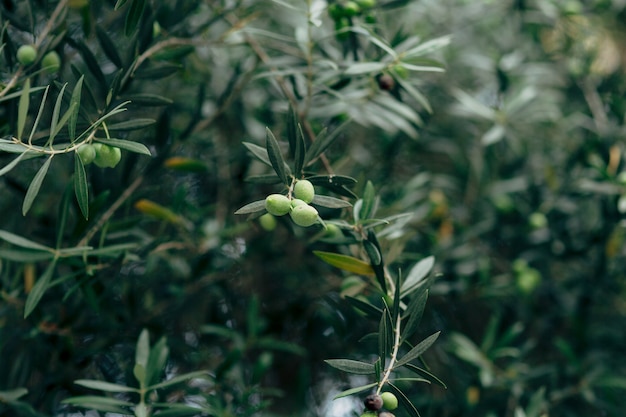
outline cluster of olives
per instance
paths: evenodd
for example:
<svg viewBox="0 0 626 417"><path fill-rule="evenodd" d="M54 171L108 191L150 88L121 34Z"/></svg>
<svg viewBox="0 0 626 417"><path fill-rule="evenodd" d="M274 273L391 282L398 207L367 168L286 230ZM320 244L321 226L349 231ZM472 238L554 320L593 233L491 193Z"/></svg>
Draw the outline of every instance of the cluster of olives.
<svg viewBox="0 0 626 417"><path fill-rule="evenodd" d="M84 165L87 165L93 162L97 166L101 168L113 168L121 161L121 152L120 148L100 143L88 143L80 146L76 151Z"/></svg>
<svg viewBox="0 0 626 417"><path fill-rule="evenodd" d="M394 415L388 411L395 410L398 406L398 399L392 392L384 392L380 394L373 394L369 395L364 399L364 403L366 410L360 417L394 417ZM383 409L387 411L382 411Z"/></svg>
<svg viewBox="0 0 626 417"><path fill-rule="evenodd" d="M38 52L34 45L23 45L18 48L16 55L18 62L22 65L27 66L33 64L36 60ZM43 57L41 61L41 66L49 73L56 73L60 69L61 63L61 59L57 52L53 51L48 51Z"/></svg>
<svg viewBox="0 0 626 417"><path fill-rule="evenodd" d="M265 208L272 216L281 216L289 214L294 223L303 227L308 227L317 223L319 218L318 211L309 204L313 201L315 194L314 186L309 180L298 180L293 187L293 197L287 196L280 194L272 194L266 197L265 202Z"/></svg>
<svg viewBox="0 0 626 417"><path fill-rule="evenodd" d="M335 21L335 28L337 31L351 26L351 18L363 15L367 23L375 23L375 17L367 12L376 5L376 0L365 0L343 1L340 0L330 4L328 8L330 17ZM346 33L339 33L337 36L341 38L345 37Z"/></svg>

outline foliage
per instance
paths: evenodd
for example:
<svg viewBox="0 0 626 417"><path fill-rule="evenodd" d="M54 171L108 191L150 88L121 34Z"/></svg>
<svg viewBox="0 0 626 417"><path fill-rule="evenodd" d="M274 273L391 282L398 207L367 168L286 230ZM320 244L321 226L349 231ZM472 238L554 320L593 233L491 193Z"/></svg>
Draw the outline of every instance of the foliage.
<svg viewBox="0 0 626 417"><path fill-rule="evenodd" d="M0 414L35 416L68 414L87 409L135 415L309 415L344 416L360 414L367 394L393 391L401 404L394 414L452 416L621 415L624 380L624 215L626 208L624 129L624 5L618 0L466 1L462 0L290 1L7 0L1 3L0 144ZM267 215L266 195L285 195L290 206ZM307 180L314 186L312 201L300 201L299 189Z"/></svg>

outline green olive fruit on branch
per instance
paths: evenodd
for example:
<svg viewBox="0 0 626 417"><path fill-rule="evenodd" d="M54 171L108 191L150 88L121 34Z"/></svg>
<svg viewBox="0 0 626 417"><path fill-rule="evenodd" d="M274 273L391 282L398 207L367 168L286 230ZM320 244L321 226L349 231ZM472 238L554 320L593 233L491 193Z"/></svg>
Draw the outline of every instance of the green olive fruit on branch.
<svg viewBox="0 0 626 417"><path fill-rule="evenodd" d="M121 152L120 148L115 147L100 143L97 143L93 145L95 148L96 154L94 162L98 167L103 168L113 168L120 162L121 158Z"/></svg>
<svg viewBox="0 0 626 417"><path fill-rule="evenodd" d="M271 194L266 197L265 202L265 207L268 212L273 215L277 216L281 216L286 214L290 212L292 207L291 204L291 200L287 197L281 194Z"/></svg>
<svg viewBox="0 0 626 417"><path fill-rule="evenodd" d="M396 409L398 406L398 400L396 396L392 393L390 392L382 392L381 396L383 403L383 407L387 410L391 411Z"/></svg>
<svg viewBox="0 0 626 417"><path fill-rule="evenodd" d="M300 180L295 183L293 190L295 198L299 199L307 203L311 203L315 196L315 190L313 185L310 181L306 180Z"/></svg>
<svg viewBox="0 0 626 417"><path fill-rule="evenodd" d="M17 59L19 63L25 66L32 64L36 60L37 54L37 49L32 45L23 45L18 48L16 55Z"/></svg>
<svg viewBox="0 0 626 417"><path fill-rule="evenodd" d="M291 210L290 215L293 221L298 225L304 227L308 227L313 225L317 223L319 218L318 211L313 207L306 204L296 206Z"/></svg>
<svg viewBox="0 0 626 417"><path fill-rule="evenodd" d="M94 161L96 157L96 147L91 144L85 144L81 146L76 150L81 160L84 165L88 165Z"/></svg>

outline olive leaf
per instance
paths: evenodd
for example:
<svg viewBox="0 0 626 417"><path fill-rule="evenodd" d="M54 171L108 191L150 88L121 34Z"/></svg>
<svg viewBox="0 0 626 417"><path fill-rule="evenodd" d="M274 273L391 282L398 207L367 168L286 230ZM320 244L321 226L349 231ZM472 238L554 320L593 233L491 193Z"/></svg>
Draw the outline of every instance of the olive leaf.
<svg viewBox="0 0 626 417"><path fill-rule="evenodd" d="M346 359L329 359L323 361L327 363L327 364L337 369L350 373L355 374L366 375L375 373L374 364L354 360Z"/></svg>

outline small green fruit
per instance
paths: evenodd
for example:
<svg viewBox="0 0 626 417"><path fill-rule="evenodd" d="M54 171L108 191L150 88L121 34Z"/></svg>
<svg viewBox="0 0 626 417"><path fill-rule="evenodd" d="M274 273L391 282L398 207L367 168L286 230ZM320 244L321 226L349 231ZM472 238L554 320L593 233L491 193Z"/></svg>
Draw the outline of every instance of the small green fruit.
<svg viewBox="0 0 626 417"><path fill-rule="evenodd" d="M332 3L334 4L329 5L328 10L330 17L334 20L339 20L342 16L343 18L343 10L341 6L337 3Z"/></svg>
<svg viewBox="0 0 626 417"><path fill-rule="evenodd" d="M295 207L302 205L307 205L309 204L302 200L297 198L293 198L291 201L291 206L292 208Z"/></svg>
<svg viewBox="0 0 626 417"><path fill-rule="evenodd" d="M296 206L291 210L290 215L293 221L298 225L304 227L308 227L318 222L318 211L313 207L305 204Z"/></svg>
<svg viewBox="0 0 626 417"><path fill-rule="evenodd" d="M376 394L372 394L367 396L364 400L364 404L367 409L372 411L376 411L382 408L383 404L383 401L380 395Z"/></svg>
<svg viewBox="0 0 626 417"><path fill-rule="evenodd" d="M524 294L528 295L534 292L536 288L540 285L542 278L541 273L537 270L533 268L528 268L517 275L516 280L516 285L520 292Z"/></svg>
<svg viewBox="0 0 626 417"><path fill-rule="evenodd" d="M276 218L272 214L268 213L266 213L259 217L259 223L262 228L267 231L272 231L276 228L277 224Z"/></svg>
<svg viewBox="0 0 626 417"><path fill-rule="evenodd" d="M529 218L529 222L530 226L534 229L540 229L548 226L548 220L544 213L539 212L535 212L531 214Z"/></svg>
<svg viewBox="0 0 626 417"><path fill-rule="evenodd" d="M88 165L94 161L96 157L96 148L91 144L87 144L80 146L77 150L78 155L84 165Z"/></svg>
<svg viewBox="0 0 626 417"><path fill-rule="evenodd" d="M315 194L315 190L313 185L310 181L306 180L300 180L295 183L293 191L294 191L294 196L298 199L302 200L306 203L310 203L313 201Z"/></svg>
<svg viewBox="0 0 626 417"><path fill-rule="evenodd" d="M325 239L340 239L344 237L343 233L341 229L341 228L334 224L327 224L326 229L324 236Z"/></svg>
<svg viewBox="0 0 626 417"><path fill-rule="evenodd" d="M398 400L396 396L392 393L390 392L384 392L380 395L383 401L383 407L387 410L391 411L396 409L398 406Z"/></svg>
<svg viewBox="0 0 626 417"><path fill-rule="evenodd" d="M121 158L121 151L119 148L99 143L93 145L95 148L96 154L95 158L93 162L100 168L113 168L120 162Z"/></svg>
<svg viewBox="0 0 626 417"><path fill-rule="evenodd" d="M344 4L343 10L344 16L346 16L350 17L358 15L361 11L361 9L357 2L353 1L349 1Z"/></svg>
<svg viewBox="0 0 626 417"><path fill-rule="evenodd" d="M42 67L50 74L55 73L59 70L61 65L61 61L60 57L57 52L51 51L44 55L41 63Z"/></svg>
<svg viewBox="0 0 626 417"><path fill-rule="evenodd" d="M375 412L371 411L367 411L360 415L362 416L359 417L377 417L377 414Z"/></svg>
<svg viewBox="0 0 626 417"><path fill-rule="evenodd" d="M19 63L25 66L32 64L36 60L37 52L36 48L32 45L23 45L18 48L16 55L17 59Z"/></svg>
<svg viewBox="0 0 626 417"><path fill-rule="evenodd" d="M268 212L273 215L278 216L283 216L291 211L291 202L289 198L281 194L271 194L266 197L265 203L265 207Z"/></svg>

